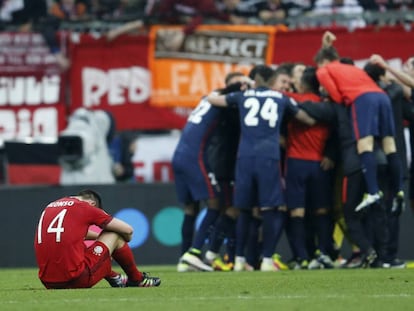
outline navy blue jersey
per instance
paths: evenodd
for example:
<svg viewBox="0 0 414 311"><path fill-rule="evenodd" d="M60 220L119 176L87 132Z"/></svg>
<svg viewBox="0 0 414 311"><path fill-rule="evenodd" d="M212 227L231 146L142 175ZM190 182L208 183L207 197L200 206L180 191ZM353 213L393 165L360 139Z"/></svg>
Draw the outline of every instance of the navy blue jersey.
<svg viewBox="0 0 414 311"><path fill-rule="evenodd" d="M279 139L280 131L280 127L285 110L289 111L293 114L297 113L299 108L294 100L277 91L271 90L267 88L261 87L260 88L252 89L246 91L231 93L226 96L226 102L229 107L238 107L240 116L241 136L238 152L238 157L245 157L256 156L272 158L278 160L280 159Z"/></svg>
<svg viewBox="0 0 414 311"><path fill-rule="evenodd" d="M180 139L175 151L177 153L184 153L188 156L200 157L200 152L204 153L208 145L208 142L217 126L219 113L221 108L213 106L203 97L198 105L191 113L184 128L183 128Z"/></svg>

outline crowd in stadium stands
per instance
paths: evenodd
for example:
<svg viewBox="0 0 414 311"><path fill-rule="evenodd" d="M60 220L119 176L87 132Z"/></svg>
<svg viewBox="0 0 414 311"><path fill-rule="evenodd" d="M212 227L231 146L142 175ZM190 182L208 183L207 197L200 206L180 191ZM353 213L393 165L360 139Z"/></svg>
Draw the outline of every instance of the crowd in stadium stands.
<svg viewBox="0 0 414 311"><path fill-rule="evenodd" d="M234 24L253 23L287 23L287 18L298 16L325 16L334 14L357 15L365 11L376 12L398 11L403 12L414 8L414 1L410 0L307 0L300 1L294 0L162 0L55 0L0 0L0 21L2 25L20 26L31 22L35 23L49 18L53 18L62 21L84 21L109 18L144 17L152 22L165 23L175 22L189 24L198 20L219 20ZM365 23L361 22L361 26Z"/></svg>
<svg viewBox="0 0 414 311"><path fill-rule="evenodd" d="M351 29L364 26L368 24L399 23L412 22L412 16L403 14L414 9L414 0L408 0L290 0L141 0L0 0L0 30L35 31L42 33L51 50L56 54L63 68L69 65L64 56L59 53L55 33L67 23L75 24L82 29L82 23L93 21L103 21L103 31L118 27L120 23L128 22L124 26L127 30L151 24L185 24L183 31L172 38L171 47L179 45L185 35L193 31L199 23L258 24L283 24L292 28L298 27L345 26ZM382 18L374 14L379 12L385 15L387 12L396 13L393 17ZM110 38L116 36L119 32L109 33ZM365 17L364 12L375 13ZM111 25L110 21L117 22ZM88 25L83 27L88 30Z"/></svg>
<svg viewBox="0 0 414 311"><path fill-rule="evenodd" d="M184 24L183 33L177 33L171 40L171 49L180 44L185 35L193 31L199 23L257 24L282 24L292 28L304 27L345 26L351 29L365 26L369 24L406 23L411 24L413 17L409 13L414 7L413 0L263 0L113 0L0 0L0 30L35 31L42 33L51 50L56 54L63 68L67 68L69 64L64 55L60 54L55 34L57 30L75 24L78 29L89 29L85 23L96 21L102 22L100 32L119 27L120 34L130 29L143 28L142 25L159 24ZM116 37L118 31L108 33L109 38ZM119 26L126 22L123 29ZM394 14L388 17L387 13Z"/></svg>

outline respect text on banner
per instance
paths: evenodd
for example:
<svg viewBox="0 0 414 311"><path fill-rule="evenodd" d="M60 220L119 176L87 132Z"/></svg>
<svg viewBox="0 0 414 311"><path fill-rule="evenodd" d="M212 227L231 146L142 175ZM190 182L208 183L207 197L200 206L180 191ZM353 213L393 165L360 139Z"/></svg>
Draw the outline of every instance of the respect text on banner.
<svg viewBox="0 0 414 311"><path fill-rule="evenodd" d="M273 26L241 25L204 25L197 28L195 32L186 36L182 45L175 50L165 48L164 41L174 34L174 27L160 26L153 26L150 31L149 67L152 74L152 87L151 104L157 106L170 107L174 106L193 107L197 104L201 97L213 90L224 86L225 75L236 70L247 74L253 65L268 63L272 61L275 36L278 29L285 29Z"/></svg>

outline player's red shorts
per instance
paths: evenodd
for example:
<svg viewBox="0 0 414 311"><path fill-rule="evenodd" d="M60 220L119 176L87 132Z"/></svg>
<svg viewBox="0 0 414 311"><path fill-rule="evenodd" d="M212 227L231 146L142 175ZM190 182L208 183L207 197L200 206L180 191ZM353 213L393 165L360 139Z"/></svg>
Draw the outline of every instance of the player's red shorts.
<svg viewBox="0 0 414 311"><path fill-rule="evenodd" d="M82 288L89 288L95 285L105 277L109 275L111 271L111 256L109 250L105 244L99 241L96 241L90 246L86 249L85 254L85 268L78 278L65 282L58 283L42 282L46 288L51 289L59 289Z"/></svg>

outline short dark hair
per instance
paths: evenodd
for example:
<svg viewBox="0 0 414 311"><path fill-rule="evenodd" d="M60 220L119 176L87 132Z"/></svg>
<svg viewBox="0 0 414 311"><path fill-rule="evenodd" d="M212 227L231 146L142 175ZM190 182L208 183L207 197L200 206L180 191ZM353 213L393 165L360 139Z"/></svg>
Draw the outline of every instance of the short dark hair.
<svg viewBox="0 0 414 311"><path fill-rule="evenodd" d="M249 76L251 79L250 75L253 71L254 73L254 74L253 78L256 82L258 86L264 84L268 84L271 79L273 78L274 74L275 71L269 66L265 65L258 65L253 68L250 73Z"/></svg>
<svg viewBox="0 0 414 311"><path fill-rule="evenodd" d="M258 72L259 71L268 66L261 64L259 65L255 65L250 71L248 75L248 77L252 80L254 80L256 75Z"/></svg>
<svg viewBox="0 0 414 311"><path fill-rule="evenodd" d="M290 69L285 66L281 66L277 67L274 71L274 76L276 79L279 75L283 74L286 75L291 76L291 68L289 72L289 70Z"/></svg>
<svg viewBox="0 0 414 311"><path fill-rule="evenodd" d="M309 91L310 91L315 94L319 94L319 90L320 84L317 78L316 73L316 68L312 66L307 66L303 72L301 79L301 83L307 87Z"/></svg>
<svg viewBox="0 0 414 311"><path fill-rule="evenodd" d="M295 67L297 63L291 62L284 62L280 64L277 67L276 71L279 70L282 72L285 71L288 75L292 75L293 68Z"/></svg>
<svg viewBox="0 0 414 311"><path fill-rule="evenodd" d="M325 60L332 61L339 60L339 55L336 49L332 46L328 47L325 47L320 49L317 53L314 58L315 63L317 64L321 63Z"/></svg>
<svg viewBox="0 0 414 311"><path fill-rule="evenodd" d="M375 82L379 82L380 81L380 77L385 75L385 69L380 66L380 65L367 62L363 69Z"/></svg>
<svg viewBox="0 0 414 311"><path fill-rule="evenodd" d="M353 65L355 64L353 59L349 57L342 57L338 60L342 63L345 64Z"/></svg>
<svg viewBox="0 0 414 311"><path fill-rule="evenodd" d="M93 190L89 189L83 189L85 190L81 190L77 195L78 196L83 197L81 198L92 200L96 202L96 207L103 209L102 208L102 201L101 197L99 193Z"/></svg>

